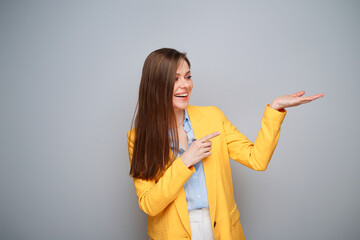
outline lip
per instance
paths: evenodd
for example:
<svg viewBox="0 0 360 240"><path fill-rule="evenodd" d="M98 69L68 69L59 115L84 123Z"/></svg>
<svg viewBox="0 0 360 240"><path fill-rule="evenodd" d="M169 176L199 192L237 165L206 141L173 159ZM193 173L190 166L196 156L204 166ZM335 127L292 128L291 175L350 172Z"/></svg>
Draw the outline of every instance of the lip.
<svg viewBox="0 0 360 240"><path fill-rule="evenodd" d="M175 101L180 102L187 102L189 98L189 94L190 96L189 92L182 92L180 93L176 93L172 96L175 98ZM187 94L187 96L180 97L174 96L176 95L180 95L183 94Z"/></svg>
<svg viewBox="0 0 360 240"><path fill-rule="evenodd" d="M188 99L188 95L187 97L176 97L176 100L179 101L184 101Z"/></svg>
<svg viewBox="0 0 360 240"><path fill-rule="evenodd" d="M189 93L187 92L178 92L180 93L175 93L174 96L176 95L187 94Z"/></svg>

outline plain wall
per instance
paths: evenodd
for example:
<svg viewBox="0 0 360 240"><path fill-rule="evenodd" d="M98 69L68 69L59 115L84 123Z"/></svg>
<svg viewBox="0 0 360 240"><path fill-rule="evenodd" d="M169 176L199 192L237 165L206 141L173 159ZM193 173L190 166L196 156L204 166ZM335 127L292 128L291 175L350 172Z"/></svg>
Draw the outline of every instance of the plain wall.
<svg viewBox="0 0 360 240"><path fill-rule="evenodd" d="M256 172L236 163L232 163L235 196L241 215L241 221L248 240L277 239L358 239L360 235L360 174L359 119L360 87L360 1L165 1L0 1L0 240L89 240L146 239L146 215L139 209L132 179L128 176L129 166L126 139L136 103L142 65L150 51L163 47L171 47L187 53L191 62L194 85L191 105L215 105L221 109L238 129L251 140L255 140L265 106L278 96L304 90L309 95L324 92L325 97L307 105L288 109L277 148L266 172Z"/></svg>

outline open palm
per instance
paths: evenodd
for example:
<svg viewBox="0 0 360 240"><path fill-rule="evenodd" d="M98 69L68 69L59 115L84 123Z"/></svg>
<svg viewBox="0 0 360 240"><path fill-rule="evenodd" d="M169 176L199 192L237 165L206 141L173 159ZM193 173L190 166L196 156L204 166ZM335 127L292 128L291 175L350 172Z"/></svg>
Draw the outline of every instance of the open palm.
<svg viewBox="0 0 360 240"><path fill-rule="evenodd" d="M274 99L272 103L269 106L274 109L278 110L282 110L288 107L292 107L307 103L324 96L324 94L318 94L310 96L305 96L304 98L305 91L299 91L299 92L289 95L280 96Z"/></svg>

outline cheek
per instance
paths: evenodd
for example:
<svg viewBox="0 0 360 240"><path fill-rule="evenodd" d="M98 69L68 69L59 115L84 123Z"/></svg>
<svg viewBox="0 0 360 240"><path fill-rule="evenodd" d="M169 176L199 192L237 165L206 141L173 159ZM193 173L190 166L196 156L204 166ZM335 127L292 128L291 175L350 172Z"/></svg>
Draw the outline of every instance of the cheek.
<svg viewBox="0 0 360 240"><path fill-rule="evenodd" d="M176 82L173 87L173 92L175 93L177 86Z"/></svg>

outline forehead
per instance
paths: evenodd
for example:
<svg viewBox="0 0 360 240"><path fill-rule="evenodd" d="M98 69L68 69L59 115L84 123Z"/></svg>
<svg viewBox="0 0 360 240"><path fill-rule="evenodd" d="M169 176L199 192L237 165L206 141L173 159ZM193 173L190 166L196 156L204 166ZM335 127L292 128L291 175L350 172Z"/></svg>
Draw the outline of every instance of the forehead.
<svg viewBox="0 0 360 240"><path fill-rule="evenodd" d="M177 74L181 75L184 74L188 73L190 70L190 69L187 63L184 59L181 59L179 62L178 67L176 73Z"/></svg>

